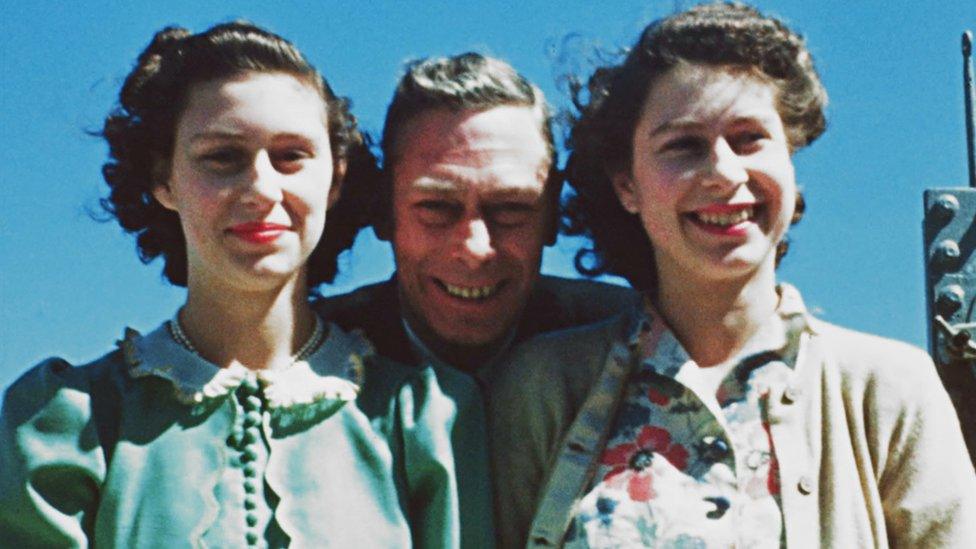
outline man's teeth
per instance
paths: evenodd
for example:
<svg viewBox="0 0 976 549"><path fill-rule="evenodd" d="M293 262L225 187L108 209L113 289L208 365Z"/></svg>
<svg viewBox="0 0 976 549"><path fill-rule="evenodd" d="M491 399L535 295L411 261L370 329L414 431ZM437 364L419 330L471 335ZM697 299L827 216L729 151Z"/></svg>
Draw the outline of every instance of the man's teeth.
<svg viewBox="0 0 976 549"><path fill-rule="evenodd" d="M443 284L448 293L453 296L465 299L484 299L494 294L497 290L497 286L463 287L445 283Z"/></svg>
<svg viewBox="0 0 976 549"><path fill-rule="evenodd" d="M753 217L753 207L747 207L740 210L728 213L702 212L697 212L697 217L703 222L711 225L726 226L730 226L747 221Z"/></svg>

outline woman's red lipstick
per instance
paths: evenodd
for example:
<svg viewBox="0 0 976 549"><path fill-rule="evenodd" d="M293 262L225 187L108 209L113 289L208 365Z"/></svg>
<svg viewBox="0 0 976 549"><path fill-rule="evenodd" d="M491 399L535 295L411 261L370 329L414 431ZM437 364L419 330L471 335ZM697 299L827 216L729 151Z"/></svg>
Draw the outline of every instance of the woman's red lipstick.
<svg viewBox="0 0 976 549"><path fill-rule="evenodd" d="M289 229L289 227L281 224L262 222L248 222L232 226L228 229L231 233L245 241L257 244L263 244L272 242L278 238L283 232Z"/></svg>

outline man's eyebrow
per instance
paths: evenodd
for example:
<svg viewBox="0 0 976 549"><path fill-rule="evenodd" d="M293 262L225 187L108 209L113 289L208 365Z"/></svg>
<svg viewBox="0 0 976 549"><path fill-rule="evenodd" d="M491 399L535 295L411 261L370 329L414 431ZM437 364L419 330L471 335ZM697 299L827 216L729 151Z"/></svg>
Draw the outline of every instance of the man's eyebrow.
<svg viewBox="0 0 976 549"><path fill-rule="evenodd" d="M541 196L545 195L545 190L536 186L525 185L527 186L510 186L493 190L486 194L493 200L503 200L507 199L536 201Z"/></svg>
<svg viewBox="0 0 976 549"><path fill-rule="evenodd" d="M410 187L415 190L443 194L455 193L460 191L458 182L426 176L415 179L411 182Z"/></svg>

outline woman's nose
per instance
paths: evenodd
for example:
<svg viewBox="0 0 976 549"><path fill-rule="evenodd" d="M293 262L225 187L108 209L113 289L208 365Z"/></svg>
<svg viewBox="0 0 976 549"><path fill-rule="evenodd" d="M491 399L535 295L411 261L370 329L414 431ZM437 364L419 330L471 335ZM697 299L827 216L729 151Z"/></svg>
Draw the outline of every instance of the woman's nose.
<svg viewBox="0 0 976 549"><path fill-rule="evenodd" d="M742 158L723 137L717 140L709 158L708 173L705 181L714 186L735 187L744 184L750 179Z"/></svg>
<svg viewBox="0 0 976 549"><path fill-rule="evenodd" d="M257 205L279 202L283 199L281 184L282 175L275 167L267 151L262 150L256 154L249 178L244 182L247 186L244 195L244 201Z"/></svg>

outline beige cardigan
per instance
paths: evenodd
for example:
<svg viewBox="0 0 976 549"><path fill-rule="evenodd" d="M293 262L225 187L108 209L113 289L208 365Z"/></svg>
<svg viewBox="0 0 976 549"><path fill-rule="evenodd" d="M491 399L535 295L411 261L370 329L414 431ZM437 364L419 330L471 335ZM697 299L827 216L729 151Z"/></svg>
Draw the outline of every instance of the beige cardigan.
<svg viewBox="0 0 976 549"><path fill-rule="evenodd" d="M976 475L967 455L956 416L927 353L906 344L847 330L808 317L809 330L803 338L793 378L785 386L771 389L769 417L779 464L786 538L788 547L976 547ZM543 336L522 347L518 356L491 381L492 454L498 533L501 547L560 546L574 507L589 484L604 447L628 374L637 366L635 314L604 323Z"/></svg>

